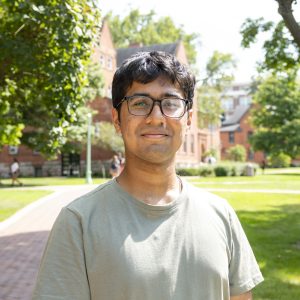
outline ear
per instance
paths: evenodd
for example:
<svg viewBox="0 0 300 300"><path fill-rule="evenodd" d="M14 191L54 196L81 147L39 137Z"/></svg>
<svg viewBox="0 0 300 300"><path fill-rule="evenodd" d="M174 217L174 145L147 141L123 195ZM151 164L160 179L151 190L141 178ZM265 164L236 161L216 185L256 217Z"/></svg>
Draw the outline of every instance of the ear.
<svg viewBox="0 0 300 300"><path fill-rule="evenodd" d="M120 123L119 118L118 112L114 107L111 112L112 114L112 118L113 124L115 128L115 129L118 134L121 133Z"/></svg>
<svg viewBox="0 0 300 300"><path fill-rule="evenodd" d="M187 125L190 126L191 126L192 121L192 117L193 111L191 108L189 111L188 109L187 120Z"/></svg>

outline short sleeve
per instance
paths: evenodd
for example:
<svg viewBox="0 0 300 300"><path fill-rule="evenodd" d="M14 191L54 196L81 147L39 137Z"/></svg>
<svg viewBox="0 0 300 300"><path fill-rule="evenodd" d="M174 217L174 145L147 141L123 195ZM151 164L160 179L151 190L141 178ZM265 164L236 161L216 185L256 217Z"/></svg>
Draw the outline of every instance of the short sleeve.
<svg viewBox="0 0 300 300"><path fill-rule="evenodd" d="M86 300L90 299L90 294L85 262L84 247L83 242L82 229L80 219L76 214L67 208L63 208L55 222L49 237L41 263L35 289L33 295L33 300L50 300L57 299L72 300Z"/></svg>
<svg viewBox="0 0 300 300"><path fill-rule="evenodd" d="M246 236L238 218L234 211L230 206L229 214L231 229L232 238L231 241L231 257L229 267L229 272L230 294L233 296L242 294L252 289L261 282L263 281L263 277L261 273L253 252Z"/></svg>

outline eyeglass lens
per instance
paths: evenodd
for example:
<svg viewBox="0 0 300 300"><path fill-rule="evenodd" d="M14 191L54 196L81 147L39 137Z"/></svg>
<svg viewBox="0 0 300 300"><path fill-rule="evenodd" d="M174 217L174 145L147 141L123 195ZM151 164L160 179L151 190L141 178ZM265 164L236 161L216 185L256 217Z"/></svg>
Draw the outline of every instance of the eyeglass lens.
<svg viewBox="0 0 300 300"><path fill-rule="evenodd" d="M128 99L128 104L129 112L134 115L141 116L145 116L149 114L152 110L152 108L154 104L154 100L148 97L142 96L134 96ZM185 105L186 105L184 100L176 98L165 98L157 102L161 105L160 106L163 113L163 114L169 117L180 117L184 114L185 110Z"/></svg>

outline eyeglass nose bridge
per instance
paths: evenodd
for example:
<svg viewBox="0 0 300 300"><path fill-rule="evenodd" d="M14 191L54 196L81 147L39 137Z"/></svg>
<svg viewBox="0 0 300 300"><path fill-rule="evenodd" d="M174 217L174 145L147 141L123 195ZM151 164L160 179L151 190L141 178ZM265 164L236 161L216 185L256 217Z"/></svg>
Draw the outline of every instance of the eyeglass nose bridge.
<svg viewBox="0 0 300 300"><path fill-rule="evenodd" d="M152 102L152 106L149 113L145 116L149 117L150 116L153 110L156 103L158 103L157 105L159 106L161 114L166 117L166 116L163 111L162 108L162 100L152 99L153 103Z"/></svg>

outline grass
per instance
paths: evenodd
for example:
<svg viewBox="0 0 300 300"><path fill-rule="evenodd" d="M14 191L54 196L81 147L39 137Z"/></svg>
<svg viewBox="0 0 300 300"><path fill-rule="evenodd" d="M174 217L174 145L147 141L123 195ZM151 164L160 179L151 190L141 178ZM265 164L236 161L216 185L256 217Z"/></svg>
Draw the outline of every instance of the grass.
<svg viewBox="0 0 300 300"><path fill-rule="evenodd" d="M22 208L31 203L37 200L42 197L52 193L51 191L46 191L38 190L40 191L25 190L27 191L21 190L2 190L0 193L0 222L4 220L9 217Z"/></svg>
<svg viewBox="0 0 300 300"><path fill-rule="evenodd" d="M251 193L215 192L219 195L227 199L235 209L248 237L265 278L265 281L254 289L254 299L259 300L281 300L300 299L300 199L300 195Z"/></svg>
<svg viewBox="0 0 300 300"><path fill-rule="evenodd" d="M78 178L58 177L42 177L38 178L20 178L20 179L24 185L23 187L40 186L61 185L78 185L85 184L85 178ZM6 188L11 186L11 180L9 179L2 179L1 182L0 189L2 188ZM93 178L93 182L94 184L98 184L102 183L108 179L97 178Z"/></svg>
<svg viewBox="0 0 300 300"><path fill-rule="evenodd" d="M250 189L254 190L265 189L296 190L300 191L300 171L299 174L281 174L277 175L273 174L259 175L252 177L215 177L197 178L189 179L192 183L199 187L207 188L238 189Z"/></svg>

